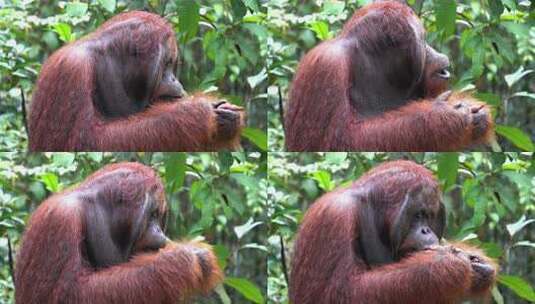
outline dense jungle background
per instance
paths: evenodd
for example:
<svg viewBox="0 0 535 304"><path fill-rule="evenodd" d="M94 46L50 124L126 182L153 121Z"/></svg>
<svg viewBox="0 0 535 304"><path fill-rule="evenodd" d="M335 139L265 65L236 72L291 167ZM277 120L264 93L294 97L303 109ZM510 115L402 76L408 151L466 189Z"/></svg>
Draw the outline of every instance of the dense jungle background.
<svg viewBox="0 0 535 304"><path fill-rule="evenodd" d="M47 197L83 181L86 177L106 164L124 161L136 161L148 165L157 170L164 183L170 212L166 234L173 240L203 238L214 246L220 264L225 270L225 282L209 299L200 299L201 303L264 303L266 286L266 221L265 214L267 180L266 175L266 153L235 153L201 153L195 154L173 153L54 153L39 154L0 153L0 303L14 303L12 267L20 240L30 214Z"/></svg>
<svg viewBox="0 0 535 304"><path fill-rule="evenodd" d="M248 151L263 151L267 150L266 121L266 78L265 59L267 52L266 8L257 1L212 0L208 1L181 0L177 1L126 1L106 0L84 1L66 1L0 0L0 134L0 151L27 150L27 132L25 128L23 105L30 109L32 93L43 62L56 50L65 44L80 38L93 31L106 20L123 11L144 10L163 15L173 26L177 34L182 64L176 74L188 92L211 92L245 108L248 114L247 127L243 133L243 148Z"/></svg>
<svg viewBox="0 0 535 304"><path fill-rule="evenodd" d="M535 155L530 153L363 153L270 153L268 159L269 166L268 171L269 184L268 191L270 228L268 242L270 250L268 260L268 298L275 303L288 303L286 277L289 273L293 242L304 213L317 198L339 186L348 185L370 169L384 161L406 159L422 164L435 173L442 185L447 216L446 239L468 241L484 249L487 255L499 262L500 267L497 286L492 292L492 303L518 303L535 302L535 224Z"/></svg>
<svg viewBox="0 0 535 304"><path fill-rule="evenodd" d="M412 7L423 23L427 33L427 42L438 51L447 55L450 59L452 76L449 86L455 90L467 91L494 107L493 116L497 124L498 143L503 151L535 151L535 80L535 1L486 0L482 1L424 0L408 0L408 4ZM335 37L340 31L342 26L358 8L373 1L367 0L341 1L320 1L275 0L267 2L269 35L268 42L268 66L269 83L268 88L269 108L268 113L269 141L270 151L284 151L284 135L281 118L293 77L299 61L307 52L322 41Z"/></svg>

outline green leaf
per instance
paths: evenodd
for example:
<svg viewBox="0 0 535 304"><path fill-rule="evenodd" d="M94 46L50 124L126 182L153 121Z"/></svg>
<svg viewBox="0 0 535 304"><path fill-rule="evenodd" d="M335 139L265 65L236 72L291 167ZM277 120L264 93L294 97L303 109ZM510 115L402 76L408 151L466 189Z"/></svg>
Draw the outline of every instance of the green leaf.
<svg viewBox="0 0 535 304"><path fill-rule="evenodd" d="M179 18L179 30L183 36L183 41L186 42L193 38L197 34L199 26L200 17L199 13L200 7L196 0L178 0L177 7Z"/></svg>
<svg viewBox="0 0 535 304"><path fill-rule="evenodd" d="M267 151L267 136L265 132L259 129L253 128L244 128L242 132L242 136L246 138L254 144L263 151Z"/></svg>
<svg viewBox="0 0 535 304"><path fill-rule="evenodd" d="M171 193L174 192L182 186L184 182L186 169L186 153L165 153L165 158L164 162L165 166L165 176L167 191Z"/></svg>
<svg viewBox="0 0 535 304"><path fill-rule="evenodd" d="M53 154L52 159L54 164L59 167L69 167L73 162L75 158L75 153L59 152Z"/></svg>
<svg viewBox="0 0 535 304"><path fill-rule="evenodd" d="M115 11L116 5L116 0L98 0L98 3L106 10L111 13L112 13Z"/></svg>
<svg viewBox="0 0 535 304"><path fill-rule="evenodd" d="M455 184L457 176L459 161L458 163L459 154L454 152L450 152L448 153L440 153L438 157L438 174L439 180L443 181L444 185L444 189L448 189Z"/></svg>
<svg viewBox="0 0 535 304"><path fill-rule="evenodd" d="M32 182L29 186L28 190L34 195L37 200L43 200L46 196L47 194L44 187L43 183L39 182Z"/></svg>
<svg viewBox="0 0 535 304"><path fill-rule="evenodd" d="M346 160L347 156L347 152L329 152L325 154L325 161L328 163L339 165Z"/></svg>
<svg viewBox="0 0 535 304"><path fill-rule="evenodd" d="M218 259L218 263L221 268L221 269L225 269L227 264L227 259L229 258L230 254L229 250L223 245L219 245L214 245L213 248L214 252Z"/></svg>
<svg viewBox="0 0 535 304"><path fill-rule="evenodd" d="M230 277L226 277L223 283L233 288L237 291L247 299L255 303L259 303L260 304L264 303L264 298L261 293L259 288L253 283L246 279Z"/></svg>
<svg viewBox="0 0 535 304"><path fill-rule="evenodd" d="M210 73L205 77L201 86L209 87L213 85L216 81L221 79L225 76L227 69L229 66L228 62L229 58L229 53L234 52L235 46L227 40L226 42L224 36L220 37L216 35L215 39L212 43L211 49L213 47L214 55L214 67Z"/></svg>
<svg viewBox="0 0 535 304"><path fill-rule="evenodd" d="M100 162L102 161L104 154L103 152L88 152L87 154L89 158L95 162L101 163Z"/></svg>
<svg viewBox="0 0 535 304"><path fill-rule="evenodd" d="M474 212L472 217L470 221L474 227L474 228L479 227L484 224L486 218L486 214L485 211L487 207L487 200L480 198L475 201Z"/></svg>
<svg viewBox="0 0 535 304"><path fill-rule="evenodd" d="M489 33L488 37L494 42L494 47L497 48L500 55L505 58L511 63L514 63L516 58L516 53L511 46L515 44L514 43L508 39L506 39L501 33L495 32L497 33Z"/></svg>
<svg viewBox="0 0 535 304"><path fill-rule="evenodd" d="M515 35L521 36L522 37L529 36L530 30L530 26L527 24L521 24L514 22L504 22L500 24L500 25L504 26L509 32Z"/></svg>
<svg viewBox="0 0 535 304"><path fill-rule="evenodd" d="M535 301L535 293L531 286L525 281L521 278L517 276L503 275L499 275L497 281L506 286L513 291L520 297L530 301Z"/></svg>
<svg viewBox="0 0 535 304"><path fill-rule="evenodd" d="M474 49L474 51L472 55L472 62L471 73L473 78L476 79L480 78L483 73L484 67L485 50L484 46L484 42L482 39L482 43L478 45L479 46Z"/></svg>
<svg viewBox="0 0 535 304"><path fill-rule="evenodd" d="M317 181L319 187L325 191L329 191L333 189L334 187L334 181L333 183L331 179L331 175L329 172L322 170L318 170L320 171L317 171L312 174L312 178Z"/></svg>
<svg viewBox="0 0 535 304"><path fill-rule="evenodd" d="M201 209L201 218L190 230L190 234L196 234L208 228L210 228L214 221L215 202L212 188L204 182L202 185L202 189L197 189L192 200L195 207Z"/></svg>
<svg viewBox="0 0 535 304"><path fill-rule="evenodd" d="M201 193L204 188L205 188L206 184L204 180L197 180L193 182L190 187L189 196L191 201L194 202L198 199L199 193Z"/></svg>
<svg viewBox="0 0 535 304"><path fill-rule="evenodd" d="M329 27L329 26L326 22L322 21L316 21L308 24L308 28L314 32L319 40L325 40L330 38Z"/></svg>
<svg viewBox="0 0 535 304"><path fill-rule="evenodd" d="M504 9L504 7L501 1L502 0L489 0L489 6L492 13L495 19L499 17L502 13Z"/></svg>
<svg viewBox="0 0 535 304"><path fill-rule="evenodd" d="M57 175L53 173L46 173L42 175L41 175L40 179L45 185L46 189L52 192L58 192L60 189L59 180Z"/></svg>
<svg viewBox="0 0 535 304"><path fill-rule="evenodd" d="M474 51L478 45L479 44L481 43L481 38L480 38L478 29L472 29L468 30L463 30L461 34L460 43L460 45L463 51L466 55L470 57L473 55Z"/></svg>
<svg viewBox="0 0 535 304"><path fill-rule="evenodd" d="M250 9L255 12L260 12L260 8L259 4L257 0L242 0L245 5Z"/></svg>
<svg viewBox="0 0 535 304"><path fill-rule="evenodd" d="M78 17L82 16L86 14L88 8L88 4L87 3L77 2L68 2L66 6L66 12L69 17Z"/></svg>
<svg viewBox="0 0 535 304"><path fill-rule="evenodd" d="M436 18L436 22L437 28L442 29L442 35L443 39L448 37L454 34L455 30L456 10L456 1L452 0L440 0L436 2L435 14Z"/></svg>
<svg viewBox="0 0 535 304"><path fill-rule="evenodd" d="M497 133L506 138L516 146L521 149L525 151L535 151L535 147L529 136L527 135L521 130L517 128L500 125L496 125L496 133Z"/></svg>
<svg viewBox="0 0 535 304"><path fill-rule="evenodd" d="M243 0L232 0L230 1L233 14L236 19L239 20L243 18L247 12L247 9L245 5L242 1Z"/></svg>
<svg viewBox="0 0 535 304"><path fill-rule="evenodd" d="M232 165L234 160L231 153L229 152L218 152L218 156L220 171L226 173L228 173Z"/></svg>
<svg viewBox="0 0 535 304"><path fill-rule="evenodd" d="M494 106L499 106L501 102L501 100L500 96L497 95L492 93L484 92L480 92L482 93L476 93L475 96L476 98L486 102L488 104Z"/></svg>
<svg viewBox="0 0 535 304"><path fill-rule="evenodd" d="M74 40L74 38L72 34L70 25L63 23L58 23L53 26L54 31L59 35L60 40L61 40L65 42L69 42L73 40Z"/></svg>
<svg viewBox="0 0 535 304"><path fill-rule="evenodd" d="M340 16L339 15L344 13L345 5L345 3L341 1L326 1L328 2L324 2L322 10L325 14L336 16Z"/></svg>
<svg viewBox="0 0 535 304"><path fill-rule="evenodd" d="M497 259L503 255L503 250L501 246L495 243L482 243L480 246L480 248L484 250L488 257L495 259Z"/></svg>
<svg viewBox="0 0 535 304"><path fill-rule="evenodd" d="M514 10L516 9L516 5L515 0L504 0L502 1L509 9Z"/></svg>

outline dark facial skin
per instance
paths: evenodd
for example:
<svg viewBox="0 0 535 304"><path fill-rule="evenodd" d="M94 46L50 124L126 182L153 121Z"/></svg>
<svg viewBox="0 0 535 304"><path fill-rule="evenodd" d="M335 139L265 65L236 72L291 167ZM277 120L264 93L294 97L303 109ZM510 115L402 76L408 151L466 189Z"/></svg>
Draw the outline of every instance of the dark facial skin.
<svg viewBox="0 0 535 304"><path fill-rule="evenodd" d="M364 258L369 265L377 265L394 263L412 252L426 249L438 245L445 226L445 214L444 207L440 200L439 190L428 186L417 186L407 192L404 201L400 203L398 211L393 214L393 218L388 219L381 216L382 212L375 210L372 205L366 203L361 205L359 219L361 235L358 245ZM389 239L381 237L386 226L388 230Z"/></svg>
<svg viewBox="0 0 535 304"><path fill-rule="evenodd" d="M154 94L153 100L161 100L181 98L187 95L182 85L176 77L175 72L177 68L177 58L175 54L169 50L172 47L168 47L165 51L164 58L162 59L163 63L162 68L162 75Z"/></svg>
<svg viewBox="0 0 535 304"><path fill-rule="evenodd" d="M346 48L353 50L351 63L355 65L352 70L356 71L365 70L366 74L355 74L350 91L350 96L362 117L379 115L389 110L395 109L406 104L412 100L420 98L434 98L447 89L450 76L449 68L450 62L446 55L439 53L425 42L425 32L418 19L414 16L409 23L414 30L412 39L413 43L394 48L378 51L373 46L361 45L355 42L356 38L350 35L341 40L341 44L346 44ZM366 18L376 18L376 14L370 13ZM402 48L411 47L410 51L402 50Z"/></svg>
<svg viewBox="0 0 535 304"><path fill-rule="evenodd" d="M158 49L151 54L140 54L126 48L117 50L109 53L94 46L88 46L97 57L95 70L97 75L96 84L96 99L100 101L96 107L107 117L123 117L141 112L152 103L163 100L175 100L186 95L182 85L175 76L178 54L174 39L170 39L161 44ZM107 34L100 38L112 40L117 39L111 34Z"/></svg>
<svg viewBox="0 0 535 304"><path fill-rule="evenodd" d="M159 209L160 204L152 194L146 194L143 202L139 202L139 207L133 212L126 212L122 207L108 201L101 200L98 196L85 205L86 210L85 216L87 235L86 239L88 259L95 268L102 268L126 262L133 254L146 251L156 250L165 246L167 239L164 233L165 216Z"/></svg>
<svg viewBox="0 0 535 304"><path fill-rule="evenodd" d="M443 246L439 244L445 225L445 210L440 198L439 190L429 186L418 186L413 189L409 190L395 215L395 218L387 221L393 223L390 227L390 244L379 237L383 220L376 216L376 211L365 204L361 207L362 211L360 220L362 232L359 245L367 263L371 266L393 263L402 259L412 253L424 250L433 250L443 252L450 252L465 260L471 265L473 272L472 291L477 293L487 289L494 279L495 275L495 267L479 255L480 253L447 245Z"/></svg>
<svg viewBox="0 0 535 304"><path fill-rule="evenodd" d="M391 234L393 243L394 255L397 259L401 258L412 252L423 250L439 244L439 240L442 236L443 231L445 224L445 219L444 208L440 200L438 190L428 187L418 187L408 192L406 198L401 207L391 230Z"/></svg>
<svg viewBox="0 0 535 304"><path fill-rule="evenodd" d="M416 209L416 213L412 216L413 220L410 226L410 230L407 236L398 251L400 256L402 257L411 252L419 251L434 245L438 245L439 241L437 236L430 226L430 217L425 209L420 210Z"/></svg>
<svg viewBox="0 0 535 304"><path fill-rule="evenodd" d="M430 45L426 45L426 62L424 72L425 91L424 94L426 98L432 98L436 97L447 89L448 83L450 77L450 73L448 69L450 65L449 60L447 56L434 50Z"/></svg>
<svg viewBox="0 0 535 304"><path fill-rule="evenodd" d="M185 96L185 92L182 85L176 78L171 68L167 67L164 73L161 81L156 91L157 98L164 99L181 98Z"/></svg>
<svg viewBox="0 0 535 304"><path fill-rule="evenodd" d="M154 250L164 247L168 239L164 233L165 227L165 215L160 214L156 204L150 204L148 211L143 214L141 221L139 224L142 228L139 238L134 245L133 253Z"/></svg>

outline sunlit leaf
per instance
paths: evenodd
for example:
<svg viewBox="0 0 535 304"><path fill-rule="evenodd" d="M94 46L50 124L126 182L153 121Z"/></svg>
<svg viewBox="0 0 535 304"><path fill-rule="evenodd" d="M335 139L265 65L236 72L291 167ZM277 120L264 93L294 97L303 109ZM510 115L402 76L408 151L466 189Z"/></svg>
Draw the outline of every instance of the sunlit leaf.
<svg viewBox="0 0 535 304"><path fill-rule="evenodd" d="M521 278L517 276L503 275L498 275L498 282L506 286L514 292L519 296L527 300L531 301L535 301L535 293L531 286L526 281Z"/></svg>
<svg viewBox="0 0 535 304"><path fill-rule="evenodd" d="M251 128L244 128L242 132L242 136L246 138L253 143L259 148L263 151L267 151L267 136L265 132L259 129Z"/></svg>
<svg viewBox="0 0 535 304"><path fill-rule="evenodd" d="M247 299L255 303L261 304L265 301L259 288L253 283L246 279L230 277L226 277L223 283L233 288L237 291Z"/></svg>
<svg viewBox="0 0 535 304"><path fill-rule="evenodd" d="M534 151L535 147L529 136L525 134L522 130L518 129L518 128L500 125L497 125L495 129L498 134L503 136L513 143L516 146L526 151Z"/></svg>
<svg viewBox="0 0 535 304"><path fill-rule="evenodd" d="M54 31L58 34L58 35L60 39L61 40L65 42L69 42L73 40L74 40L74 38L72 34L70 25L63 23L58 23L53 26Z"/></svg>
<svg viewBox="0 0 535 304"><path fill-rule="evenodd" d="M318 187L326 191L330 191L334 188L334 184L331 179L331 175L328 171L321 170L314 172L312 175L313 179L318 183Z"/></svg>
<svg viewBox="0 0 535 304"><path fill-rule="evenodd" d="M325 40L331 38L331 36L329 32L329 26L326 22L320 21L316 21L309 24L308 27L311 30L315 33L317 38L320 40Z"/></svg>
<svg viewBox="0 0 535 304"><path fill-rule="evenodd" d="M44 183L46 188L50 191L53 192L57 192L60 190L59 179L57 175L53 173L44 173L40 178L40 180Z"/></svg>

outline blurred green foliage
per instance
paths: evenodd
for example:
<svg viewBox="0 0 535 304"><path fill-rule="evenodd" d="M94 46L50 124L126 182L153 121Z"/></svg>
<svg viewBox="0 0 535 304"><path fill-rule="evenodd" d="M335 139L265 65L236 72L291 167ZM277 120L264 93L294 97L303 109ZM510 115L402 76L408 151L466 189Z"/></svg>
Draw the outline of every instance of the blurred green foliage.
<svg viewBox="0 0 535 304"><path fill-rule="evenodd" d="M267 157L265 153L222 152L189 154L179 153L50 153L41 154L0 153L0 303L13 303L13 283L10 271L8 237L12 247L13 259L30 213L47 197L54 193L75 185L106 164L124 161L137 161L150 166L158 171L165 185L170 214L166 234L172 239L187 239L203 237L214 247L226 276L225 282L210 299L201 299L202 303L264 303L266 286L266 221L265 216L267 179L266 175Z"/></svg>
<svg viewBox="0 0 535 304"><path fill-rule="evenodd" d="M268 269L268 298L275 303L288 303L284 265L290 270L290 260L294 238L305 211L321 195L339 186L348 185L373 167L385 161L400 159L408 159L424 165L435 173L442 185L447 213L447 230L445 235L446 239L468 241L483 248L489 256L497 260L500 265L498 283L492 294L494 303L522 303L526 301L535 302L535 271L535 178L535 155L531 153L393 153L333 153L270 153L268 159L268 215L270 219ZM281 262L284 253L286 265Z"/></svg>
<svg viewBox="0 0 535 304"><path fill-rule="evenodd" d="M0 151L26 150L27 136L24 128L22 106L22 92L28 106L31 110L31 96L41 65L51 53L66 43L80 38L94 30L107 19L123 11L144 10L160 14L170 21L176 31L181 53L182 65L178 74L187 91L213 92L234 103L245 107L248 115L244 138L244 148L251 151L266 150L267 143L266 128L267 94L266 96L267 76L264 59L267 53L266 8L256 0L211 0L199 1L187 0L165 1L126 1L100 0L87 2L67 1L0 0L0 131L3 135L0 139Z"/></svg>
<svg viewBox="0 0 535 304"><path fill-rule="evenodd" d="M448 55L452 64L453 73L452 86L455 90L470 91L493 107L493 112L497 125L498 141L503 151L527 150L534 151L535 125L535 1L524 1L493 0L483 1L421 0L408 0L410 5L422 21L427 31L427 41L439 51ZM372 1L368 0L343 1L339 0L323 1L273 0L267 3L268 15L267 25L269 29L268 72L269 77L268 96L269 107L268 114L268 129L269 145L273 151L284 151L284 134L280 118L281 105L287 101L288 90L299 61L305 53L323 40L336 36L345 21L361 6Z"/></svg>

